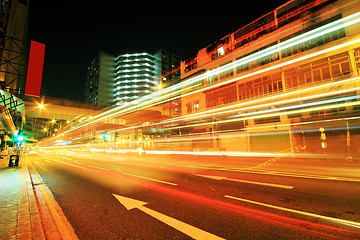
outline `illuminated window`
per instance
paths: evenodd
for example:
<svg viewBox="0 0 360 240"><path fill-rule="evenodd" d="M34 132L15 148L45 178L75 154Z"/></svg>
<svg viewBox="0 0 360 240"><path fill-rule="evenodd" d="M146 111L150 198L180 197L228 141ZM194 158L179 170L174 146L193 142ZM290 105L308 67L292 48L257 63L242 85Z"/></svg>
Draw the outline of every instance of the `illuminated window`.
<svg viewBox="0 0 360 240"><path fill-rule="evenodd" d="M220 73L220 78L221 80L226 78L234 76L233 75L233 68L230 69L225 71L224 71ZM229 61L231 62L228 62L224 64L220 65L223 66L228 65L233 61Z"/></svg>
<svg viewBox="0 0 360 240"><path fill-rule="evenodd" d="M194 112L199 111L199 101L198 100L193 103L193 108Z"/></svg>
<svg viewBox="0 0 360 240"><path fill-rule="evenodd" d="M211 84L217 82L218 78L218 74L214 74L214 73L216 69L217 68L214 68L206 72L206 80L207 84Z"/></svg>
<svg viewBox="0 0 360 240"><path fill-rule="evenodd" d="M186 105L187 109L187 113L191 113L192 111L192 104L191 103L187 103Z"/></svg>
<svg viewBox="0 0 360 240"><path fill-rule="evenodd" d="M303 86L310 85L322 81L329 80L349 74L351 72L350 65L349 57L347 52L337 54L329 57L320 59L316 61L308 63L292 68L285 70L285 78L286 88L295 88Z"/></svg>
<svg viewBox="0 0 360 240"><path fill-rule="evenodd" d="M231 85L223 86L221 87L216 89L205 92L206 100L206 106L207 108L216 106L226 104L237 101L237 97L236 86L235 84L229 84Z"/></svg>
<svg viewBox="0 0 360 240"><path fill-rule="evenodd" d="M221 48L218 48L218 56L221 56L225 54L224 48L223 47L219 47Z"/></svg>
<svg viewBox="0 0 360 240"><path fill-rule="evenodd" d="M273 74L242 83L238 85L238 87L239 101L244 100L269 94L273 94L274 93L283 91L283 87L282 83L281 74L280 72Z"/></svg>
<svg viewBox="0 0 360 240"><path fill-rule="evenodd" d="M281 51L282 57L283 58L302 52L306 51L311 49L325 44L332 41L345 37L345 30L346 29L342 28L332 32L304 42L298 44ZM314 29L332 22L342 18L341 14L340 14L331 18L318 23L311 26L307 28L292 34L280 40L280 42L282 42L289 39Z"/></svg>
<svg viewBox="0 0 360 240"><path fill-rule="evenodd" d="M355 63L357 70L360 71L360 48L356 48L358 49L354 49L354 53Z"/></svg>

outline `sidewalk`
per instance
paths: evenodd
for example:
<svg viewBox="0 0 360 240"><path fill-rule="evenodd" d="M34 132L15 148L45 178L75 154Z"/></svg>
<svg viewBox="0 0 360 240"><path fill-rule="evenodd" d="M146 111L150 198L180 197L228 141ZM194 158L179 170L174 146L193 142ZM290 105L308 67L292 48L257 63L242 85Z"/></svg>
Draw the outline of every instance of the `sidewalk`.
<svg viewBox="0 0 360 240"><path fill-rule="evenodd" d="M73 229L51 193L42 180L40 176L32 165L27 156L23 156L21 160L21 164L19 168L8 168L2 161L0 169L0 239L34 239L38 240L47 239L78 239Z"/></svg>

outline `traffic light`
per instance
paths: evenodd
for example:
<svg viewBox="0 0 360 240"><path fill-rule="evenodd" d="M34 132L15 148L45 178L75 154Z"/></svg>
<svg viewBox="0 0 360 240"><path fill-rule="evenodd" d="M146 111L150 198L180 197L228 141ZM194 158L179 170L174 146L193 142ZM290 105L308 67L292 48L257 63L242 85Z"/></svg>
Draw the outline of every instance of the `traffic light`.
<svg viewBox="0 0 360 240"><path fill-rule="evenodd" d="M106 142L109 140L110 140L111 136L112 135L109 135L107 131L103 133L103 141Z"/></svg>
<svg viewBox="0 0 360 240"><path fill-rule="evenodd" d="M21 134L22 135L18 135L16 138L16 140L20 142L24 141L25 137Z"/></svg>

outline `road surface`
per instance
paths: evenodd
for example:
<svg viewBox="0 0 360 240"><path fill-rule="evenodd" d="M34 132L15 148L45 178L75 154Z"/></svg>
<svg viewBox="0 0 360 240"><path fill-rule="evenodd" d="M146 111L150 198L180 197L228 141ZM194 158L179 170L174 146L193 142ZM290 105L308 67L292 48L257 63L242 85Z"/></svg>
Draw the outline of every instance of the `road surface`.
<svg viewBox="0 0 360 240"><path fill-rule="evenodd" d="M271 239L360 239L360 183L359 164L351 163L326 163L314 160L305 164L299 160L229 158L198 156L158 156L146 157L137 155L127 156L119 154L93 154L82 152L59 151L47 152L43 151L26 156L37 170L44 182L52 192L80 239Z"/></svg>

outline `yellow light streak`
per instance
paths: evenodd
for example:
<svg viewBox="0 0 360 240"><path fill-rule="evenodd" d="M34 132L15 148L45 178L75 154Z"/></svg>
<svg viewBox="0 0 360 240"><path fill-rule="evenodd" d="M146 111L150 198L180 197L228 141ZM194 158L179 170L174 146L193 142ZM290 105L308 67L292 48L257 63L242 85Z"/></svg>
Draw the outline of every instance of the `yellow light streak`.
<svg viewBox="0 0 360 240"><path fill-rule="evenodd" d="M328 105L315 107L308 108L304 109L294 110L284 112L274 113L263 114L255 112L252 116L252 113L246 114L251 116L242 117L234 119L216 121L217 125L219 123L227 123L243 121L253 119L267 118L279 116L284 115L301 113L306 112L317 111L329 109L334 108L348 107L349 106L360 105L360 101L353 101L355 102L341 103ZM187 125L185 127L196 127L210 125L214 123L210 122L207 122L205 123L199 123L195 124ZM182 128L185 126L175 126L177 127L166 128L162 128L162 130L170 130ZM278 109L274 109L274 111L279 111Z"/></svg>
<svg viewBox="0 0 360 240"><path fill-rule="evenodd" d="M288 92L284 94L259 99L248 102L244 102L237 104L229 106L222 107L217 109L214 109L204 112L197 113L183 117L177 118L170 120L164 121L157 123L150 124L147 126L154 126L159 124L163 124L185 120L204 118L207 117L232 113L240 111L248 111L254 109L261 109L266 107L279 105L286 104L294 102L298 102L311 99L329 96L333 96L350 92L360 90L360 87L336 91L320 94L303 97L296 98L292 98L285 100L258 105L259 102L263 101L267 101L287 95L298 95L301 93L309 91L316 90L320 88L328 87L340 85L354 81L359 81L360 77L349 79L342 81L325 84L313 87L292 92ZM123 131L138 128L141 126L133 126L130 127L119 129L119 131ZM293 108L298 108L302 107L302 105L294 105ZM232 110L222 111L222 110L229 108L236 108ZM202 123L205 125L211 124L211 122L206 123ZM264 112L257 112L254 114L260 114ZM251 104L248 108L244 106ZM278 111L281 109L277 109L273 111ZM216 111L220 111L222 112L215 112ZM214 112L216 113L210 113Z"/></svg>
<svg viewBox="0 0 360 240"><path fill-rule="evenodd" d="M326 49L289 61L280 64L236 78L217 84L188 93L182 95L182 97L192 94L194 94L200 91L205 91L209 89L218 87L238 80L259 74L266 71L281 67L316 56L323 54L327 52L336 50L359 42L359 39L348 42ZM192 84L197 81L204 79L206 74L203 74L168 88L160 92L163 93L174 91L174 92L167 95L161 96L158 101L155 97L159 97L159 91L132 102L130 102L136 105L132 107L130 107L132 111L134 107L135 109L140 110L146 107L154 106L154 105L164 102L160 100L166 98L171 97L171 95L178 94L175 90L179 90L184 86ZM329 32L334 31L345 26L349 26L359 22L360 18L356 18L360 15L360 13L356 13L347 17L317 28L324 32L323 35ZM320 31L316 29L309 32L303 34L294 38L278 44L270 48L272 51L279 50L279 45L281 49L285 49L290 47L294 45L308 40L309 35L314 34L314 31ZM262 57L263 56L259 54L263 54L270 49L264 49L264 50L254 54L253 58L247 61L252 61ZM112 112L120 110L124 106L119 106L112 109L107 112L109 114ZM246 63L243 58L237 61L240 65ZM337 25L332 28L325 30L324 29L328 27L333 25ZM124 112L120 111L120 115L130 111L128 107L127 109L129 110ZM221 72L228 70L225 65ZM167 101L179 98L179 96L171 99L167 99ZM117 113L109 115L109 117L114 117ZM145 104L145 106L138 106L138 104ZM315 34L313 38L320 36ZM154 102L156 104L149 105ZM344 23L347 19L349 21ZM267 55L272 53L270 51ZM100 122L103 118L99 119ZM94 119L93 121L99 122ZM231 65L232 69L233 67L232 63ZM249 58L252 56L248 56Z"/></svg>
<svg viewBox="0 0 360 240"><path fill-rule="evenodd" d="M64 131L64 133L67 133L77 129L82 128L90 124L93 124L102 121L106 118L120 116L126 114L169 101L180 98L179 92L174 91L180 89L187 85L190 85L197 81L204 80L206 73L198 76L158 92L149 95L130 103L134 106L118 106L97 115L92 119L84 122ZM333 51L359 43L360 39L356 39L351 41L328 48L291 60L257 71L247 74L207 87L203 88L181 95L181 97L188 96L199 92L204 91L237 81L246 78L254 76L262 73L268 71L285 66ZM280 45L284 49L307 40L300 41L302 39L307 39L311 37L310 33L313 34L317 32L312 38L319 36L346 26L349 26L360 21L358 17L360 13L356 13L347 17L331 23L324 26L284 42L273 46L278 52ZM265 54L265 50L269 55L269 49L272 51L272 47L264 50L253 55L251 59L256 58L256 59L261 58L261 54ZM234 63L237 64L244 64L244 58ZM222 71L228 70L225 65ZM234 67L233 62L231 67Z"/></svg>
<svg viewBox="0 0 360 240"><path fill-rule="evenodd" d="M347 220L330 217L303 211L291 209L274 205L263 203L255 201L237 197L232 196L228 195L225 195L224 197L240 201L258 205L267 207L280 210L294 213L308 216L321 219L328 220L338 223L344 224L350 226L358 228L360 228L360 222L356 222Z"/></svg>

